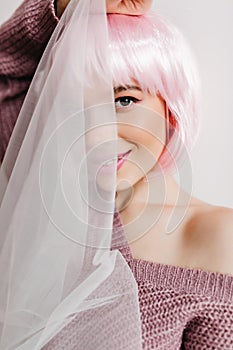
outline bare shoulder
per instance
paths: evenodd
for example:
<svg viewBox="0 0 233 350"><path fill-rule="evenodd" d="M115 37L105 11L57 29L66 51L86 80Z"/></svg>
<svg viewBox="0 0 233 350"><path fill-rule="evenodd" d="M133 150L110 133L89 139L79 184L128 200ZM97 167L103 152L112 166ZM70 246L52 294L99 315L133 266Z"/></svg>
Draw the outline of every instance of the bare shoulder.
<svg viewBox="0 0 233 350"><path fill-rule="evenodd" d="M188 221L185 228L185 234L186 243L189 248L190 252L195 264L199 265L197 267L211 271L233 275L233 209L229 208L211 205L200 201L199 205L196 205L192 215Z"/></svg>

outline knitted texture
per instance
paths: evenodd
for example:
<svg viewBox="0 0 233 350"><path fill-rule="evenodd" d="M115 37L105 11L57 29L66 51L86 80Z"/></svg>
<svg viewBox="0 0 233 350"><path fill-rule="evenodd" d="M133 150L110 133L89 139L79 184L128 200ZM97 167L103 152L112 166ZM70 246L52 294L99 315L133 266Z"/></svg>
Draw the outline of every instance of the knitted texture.
<svg viewBox="0 0 233 350"><path fill-rule="evenodd" d="M172 266L151 262L133 258L130 248L126 240L119 213L115 211L114 220L114 229L112 245L115 249L119 249L127 261L133 273L138 285L138 291L142 325L143 349L148 350L156 349L165 350L176 350L180 349L197 350L233 350L233 276L224 274L204 271L195 269Z"/></svg>
<svg viewBox="0 0 233 350"><path fill-rule="evenodd" d="M116 211L114 215L114 224L112 244L112 250L117 249L122 253L133 273L138 285L138 293L141 317L142 337L142 346L144 350L178 350L182 349L189 350L233 350L233 276L194 269L166 265L133 258L131 251L125 236L119 213ZM79 348L79 340L76 334L85 323L85 319L80 318L79 321L75 319L69 324L42 349L44 350L65 349L84 350ZM118 326L117 320L113 325L109 322L109 328L105 330L111 337L110 349L122 350L114 342ZM86 350L99 349L99 337L93 345L90 338ZM119 315L128 318L123 310Z"/></svg>
<svg viewBox="0 0 233 350"><path fill-rule="evenodd" d="M0 26L0 160L2 160L4 155L18 115L22 106L27 91L41 57L53 31L58 21L55 15L54 10L53 0L25 0L9 20Z"/></svg>

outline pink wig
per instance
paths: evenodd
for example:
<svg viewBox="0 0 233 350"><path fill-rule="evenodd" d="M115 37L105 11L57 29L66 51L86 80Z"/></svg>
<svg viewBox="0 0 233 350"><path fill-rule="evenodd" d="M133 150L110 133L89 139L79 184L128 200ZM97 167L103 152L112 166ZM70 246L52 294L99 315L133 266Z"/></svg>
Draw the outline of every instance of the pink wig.
<svg viewBox="0 0 233 350"><path fill-rule="evenodd" d="M172 147L172 156L177 163L182 157L184 148L191 150L196 138L199 127L198 119L199 115L199 76L197 72L196 65L191 52L185 40L180 32L166 20L154 13L141 16L108 15L109 35L110 45L110 63L114 85L132 85L132 80L136 80L142 89L148 91L152 94L160 94L165 101L170 115L170 124L175 128L176 132L172 134L168 142ZM174 168L171 164L171 159L166 147L159 160L160 165L166 170Z"/></svg>

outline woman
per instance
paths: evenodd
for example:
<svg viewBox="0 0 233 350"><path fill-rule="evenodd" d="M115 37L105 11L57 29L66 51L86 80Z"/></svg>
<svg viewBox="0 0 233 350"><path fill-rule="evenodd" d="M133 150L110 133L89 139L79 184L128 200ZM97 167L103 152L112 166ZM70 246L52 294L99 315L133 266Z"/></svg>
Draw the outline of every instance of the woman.
<svg viewBox="0 0 233 350"><path fill-rule="evenodd" d="M100 349L139 348L136 331L137 304L130 305L134 300L133 285L120 259L114 265L99 248L108 248L107 237L98 241L98 234L108 227L112 195L116 193L116 204L120 212L115 211L112 245L112 251L120 250L132 271L138 286L142 337L142 349L187 349L230 348L232 344L232 289L233 283L230 244L232 240L231 228L232 218L231 210L213 207L194 198L180 189L171 176L173 168L186 152L186 146L190 146L190 131L196 123L198 90L198 83L188 50L177 30L155 15L136 18L109 16L110 51L103 52L103 41L91 35L88 41L86 64L84 71L75 64L78 57L74 52L67 56L67 65L58 80L55 69L59 67L69 47L64 48L67 38L76 40L68 30L75 25L74 17L68 19L67 31L59 31L54 53L42 61L37 80L27 99L29 105L31 96L36 96L38 102L33 109L33 118L9 182L22 199L14 204L13 226L5 219L5 226L10 234L6 239L4 260L11 253L8 283L10 287L7 295L8 305L5 315L5 323L8 334L16 336L15 344L25 346L42 331L42 340L36 339L37 348L42 345L47 349L71 348ZM83 209L72 192L76 172L71 172L83 157L94 175L81 168L80 173L88 176L88 185L85 176L80 178L81 183L89 187L80 186L88 202L88 235L94 231L87 241L76 235L76 227L62 205L55 211L60 195L55 184L65 175L62 188L71 209ZM87 258L83 260L82 266L89 274L81 274L76 285L74 272L77 267L77 252L71 244L71 240L86 245ZM83 79L92 76L95 83L83 84L85 113L84 124L77 118L81 113L77 105L80 95L80 72ZM114 82L116 116L118 138L111 127L115 122L111 108L110 73ZM3 200L3 210L13 220L9 212L10 190L8 185ZM104 277L103 289L94 289L94 296L87 290ZM87 281L97 272L90 263L102 267L101 273L88 285ZM30 320L35 323L28 334L27 315L22 314L24 310L30 310ZM101 308L101 296L106 307L101 313L91 314L96 305ZM52 305L53 300L61 292L65 296ZM49 220L44 215L39 202L41 198ZM72 294L81 302L76 310ZM17 337L20 330L16 320L20 320L23 337ZM110 266L115 267L112 274L103 274ZM121 294L122 300L115 298L116 304L112 303L114 294ZM35 221L24 223L31 212ZM62 277L61 267L69 267L68 272ZM80 140L79 134L85 136L85 144L76 142ZM22 178L27 178L23 188L18 188ZM86 304L82 303L81 294L86 291ZM22 286L19 290L15 290L17 277ZM174 207L174 221L167 227ZM50 279L61 282L54 289ZM47 305L56 311L47 315ZM115 168L110 164L117 152ZM55 147L58 162L54 165L54 151ZM22 205L31 198L31 207ZM84 37L79 46L80 51L86 41ZM100 341L103 334L103 326L107 335ZM42 280L48 288L41 289ZM92 216L94 207L99 215ZM63 232L63 238L58 237L57 232ZM82 29L85 23L79 17ZM148 182L148 173L154 169ZM90 335L95 326L93 340ZM59 116L62 123L56 123ZM17 214L17 207L23 209ZM130 299L124 299L128 292ZM21 259L24 269L19 266ZM56 94L51 93L52 86ZM36 187L39 178L40 187ZM30 234L24 235L25 229Z"/></svg>

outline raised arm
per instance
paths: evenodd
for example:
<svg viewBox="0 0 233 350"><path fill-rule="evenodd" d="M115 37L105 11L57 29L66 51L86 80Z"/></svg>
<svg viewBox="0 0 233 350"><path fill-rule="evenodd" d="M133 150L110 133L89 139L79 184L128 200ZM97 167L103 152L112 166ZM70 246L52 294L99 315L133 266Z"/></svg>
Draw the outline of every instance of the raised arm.
<svg viewBox="0 0 233 350"><path fill-rule="evenodd" d="M53 0L25 0L9 20L0 26L0 131L0 157L2 160L12 132L18 115L33 76L47 43L59 19L55 16Z"/></svg>

